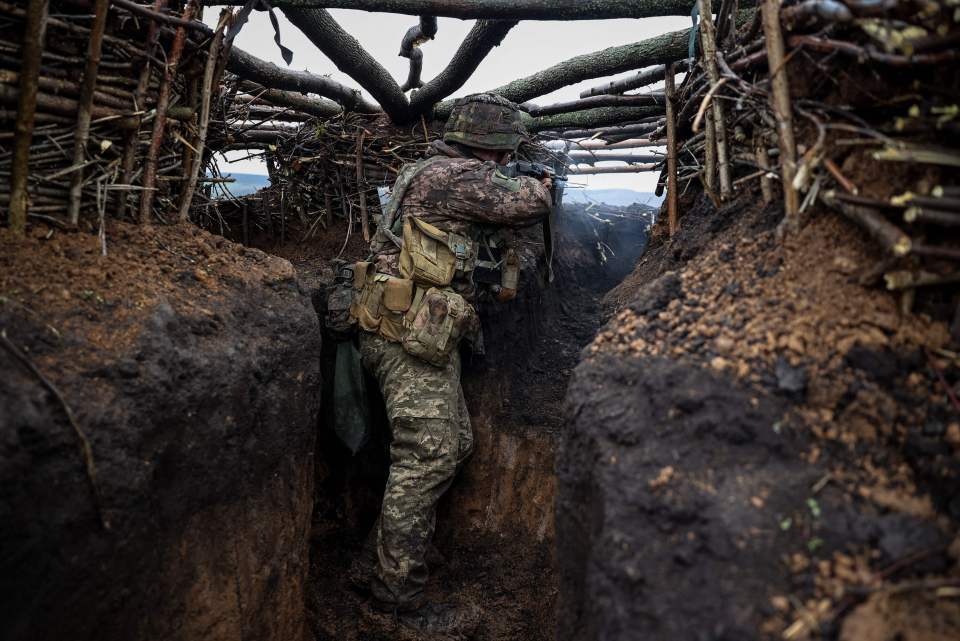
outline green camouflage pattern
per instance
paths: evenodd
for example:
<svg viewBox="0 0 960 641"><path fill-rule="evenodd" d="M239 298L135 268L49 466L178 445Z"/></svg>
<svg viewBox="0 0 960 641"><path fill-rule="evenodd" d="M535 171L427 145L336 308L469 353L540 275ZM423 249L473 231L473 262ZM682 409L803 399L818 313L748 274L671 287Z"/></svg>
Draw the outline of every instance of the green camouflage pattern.
<svg viewBox="0 0 960 641"><path fill-rule="evenodd" d="M444 142L456 142L484 149L495 150L515 150L524 137L519 110L516 104L494 94L476 94L459 99L452 109L446 124L443 138Z"/></svg>
<svg viewBox="0 0 960 641"><path fill-rule="evenodd" d="M473 450L473 436L460 382L460 355L454 351L448 365L442 368L428 364L406 353L399 344L388 341L378 335L361 332L360 349L363 365L379 380L392 430L391 463L377 531L377 568L371 582L371 591L378 600L398 610L416 609L424 602L423 592L428 574L425 556L435 528L437 503L451 483L458 469Z"/></svg>

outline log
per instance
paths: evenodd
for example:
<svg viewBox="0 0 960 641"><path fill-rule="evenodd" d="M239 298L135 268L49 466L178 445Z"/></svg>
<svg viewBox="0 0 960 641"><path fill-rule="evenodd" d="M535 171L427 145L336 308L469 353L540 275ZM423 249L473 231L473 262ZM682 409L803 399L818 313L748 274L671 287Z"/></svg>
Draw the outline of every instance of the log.
<svg viewBox="0 0 960 641"><path fill-rule="evenodd" d="M567 175L613 174L622 173L639 173L649 171L655 171L660 169L661 164L639 164L617 167L588 167L584 168L578 167L571 167L567 169Z"/></svg>
<svg viewBox="0 0 960 641"><path fill-rule="evenodd" d="M634 75L585 90L580 94L580 98L585 98L602 95L619 94L653 84L665 78L667 65L657 65L643 70ZM689 60L685 59L675 62L676 72L683 72L689 69Z"/></svg>
<svg viewBox="0 0 960 641"><path fill-rule="evenodd" d="M552 92L565 86L586 80L610 75L658 64L664 64L686 58L690 29L660 35L650 39L578 56L557 64L533 75L518 79L491 91L517 103L521 103ZM445 118L450 106L445 103L438 108L438 112Z"/></svg>
<svg viewBox="0 0 960 641"><path fill-rule="evenodd" d="M598 107L625 106L646 106L665 105L664 93L650 93L648 94L626 96L618 95L606 95L542 106L527 104L521 106L530 117L537 117L571 112Z"/></svg>
<svg viewBox="0 0 960 641"><path fill-rule="evenodd" d="M598 162L611 162L616 161L620 162L639 163L659 162L663 160L663 156L656 154L643 154L615 153L611 154L600 152L580 151L582 152L571 152L567 154L573 164L594 164Z"/></svg>
<svg viewBox="0 0 960 641"><path fill-rule="evenodd" d="M649 147L657 147L662 146L662 142L655 142L648 139L637 138L615 143L609 143L604 140L599 139L595 140L586 140L582 142L552 141L545 142L545 146L550 149L566 149L569 144L572 148L588 150L614 150L631 149Z"/></svg>
<svg viewBox="0 0 960 641"><path fill-rule="evenodd" d="M406 122L409 112L409 100L386 69L381 65L363 48L357 39L344 30L328 12L322 9L296 8L283 8L284 15L298 28L336 65L338 69L353 78L377 100L385 112L397 123ZM264 85L288 89L291 87L277 87L261 81Z"/></svg>
<svg viewBox="0 0 960 641"><path fill-rule="evenodd" d="M150 146L144 164L144 168L140 206L140 223L145 224L151 223L152 206L155 193L157 162L157 158L164 136L166 121L166 110L170 99L171 87L176 77L186 38L186 27L180 26L177 30L167 59L157 101L157 113L154 120ZM185 20L191 19L195 10L195 6L192 2L188 3L183 15Z"/></svg>
<svg viewBox="0 0 960 641"><path fill-rule="evenodd" d="M908 223L924 223L948 227L960 227L960 212L954 211L937 209L925 206L923 207L916 206L907 208L904 213L904 221Z"/></svg>
<svg viewBox="0 0 960 641"><path fill-rule="evenodd" d="M240 49L232 47L227 69L244 80L248 80L268 88L303 93L313 93L336 101L347 110L362 113L379 113L381 109L363 98L359 90L349 88L329 78L303 71L285 70L273 64L259 59Z"/></svg>
<svg viewBox="0 0 960 641"><path fill-rule="evenodd" d="M876 209L839 200L834 191L827 191L820 196L825 204L841 213L866 231L886 250L895 256L900 257L910 254L912 247L912 240L898 228L890 222Z"/></svg>
<svg viewBox="0 0 960 641"><path fill-rule="evenodd" d="M255 95L255 102L263 102L278 106L294 109L301 113L322 118L327 118L340 112L341 108L339 104L331 100L306 96L296 92L265 88L252 82L248 83L241 83L241 88Z"/></svg>
<svg viewBox="0 0 960 641"><path fill-rule="evenodd" d="M770 167L769 156L766 147L760 140L755 146L755 156L757 165L763 173L760 176L760 183L763 202L765 205L773 200L773 189L769 175Z"/></svg>
<svg viewBox="0 0 960 641"><path fill-rule="evenodd" d="M663 114L663 107L603 107L532 119L523 117L524 124L530 132L553 130L597 128L638 119L650 116L659 116ZM656 128L648 126L642 131L650 131Z"/></svg>
<svg viewBox="0 0 960 641"><path fill-rule="evenodd" d="M568 129L555 132L543 132L543 136L552 133L558 137L570 139L598 137L607 138L654 132L661 126L660 122L652 123L640 123L606 127L599 127L587 129Z"/></svg>
<svg viewBox="0 0 960 641"><path fill-rule="evenodd" d="M638 18L674 15L689 15L694 2L688 0L594 0L587 2L580 0L472 0L468 2L460 0L271 0L271 6L283 9L296 8L350 9L411 15L425 15L464 19L559 20L591 20L621 18ZM246 0L203 0L203 5L244 5Z"/></svg>
<svg viewBox="0 0 960 641"><path fill-rule="evenodd" d="M796 231L799 227L799 195L793 184L796 171L796 147L793 128L792 108L786 70L786 64L783 39L779 19L780 0L764 0L762 7L762 21L767 47L768 63L771 74L771 101L776 120L780 153L781 175L784 197L785 216L782 229L787 232Z"/></svg>
<svg viewBox="0 0 960 641"><path fill-rule="evenodd" d="M190 207L203 163L210 113L211 97L216 94L220 79L216 77L215 73L226 26L232 21L232 11L225 9L221 14L218 26L209 48L201 88L201 108L199 116L198 131L194 144L194 156L188 180L181 193L178 216L180 223L188 220Z"/></svg>
<svg viewBox="0 0 960 641"><path fill-rule="evenodd" d="M720 197L722 201L728 200L732 195L732 186L731 171L727 141L725 117L722 102L713 98L711 105L713 112L714 129L717 154L717 169L720 185ZM713 20L713 12L711 0L698 0L700 4L701 28L700 32L703 50L704 62L711 85L708 96L722 84L717 63L717 49L716 32Z"/></svg>
<svg viewBox="0 0 960 641"><path fill-rule="evenodd" d="M90 38L88 42L87 62L84 70L80 93L78 114L74 142L73 165L81 167L71 175L68 216L71 225L77 226L79 218L84 173L81 165L84 161L90 126L96 79L100 61L103 39L110 4L110 0L96 0Z"/></svg>
<svg viewBox="0 0 960 641"><path fill-rule="evenodd" d="M37 80L38 79L48 17L48 0L30 0L28 7L21 56L23 63L21 71L17 103L17 116L14 129L15 133L10 188L9 224L13 233L20 236L24 234L29 205L27 189L30 149L33 133L38 90Z"/></svg>
<svg viewBox="0 0 960 641"><path fill-rule="evenodd" d="M667 150L667 178L668 226L670 236L674 236L679 229L679 210L677 164L678 163L677 152L676 117L674 102L675 98L675 64L669 64L665 74L666 120Z"/></svg>
<svg viewBox="0 0 960 641"><path fill-rule="evenodd" d="M410 122L430 112L437 103L462 87L493 48L499 45L507 34L518 22L508 20L480 20L471 29L444 70L411 96L409 109L400 122Z"/></svg>

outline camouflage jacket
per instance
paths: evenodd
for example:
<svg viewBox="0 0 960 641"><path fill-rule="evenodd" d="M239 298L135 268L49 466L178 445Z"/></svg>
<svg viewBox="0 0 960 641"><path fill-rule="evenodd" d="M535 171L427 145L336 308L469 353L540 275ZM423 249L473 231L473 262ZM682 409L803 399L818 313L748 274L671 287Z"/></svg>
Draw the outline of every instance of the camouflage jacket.
<svg viewBox="0 0 960 641"><path fill-rule="evenodd" d="M444 231L457 233L477 240L485 229L496 228L516 229L539 223L549 215L551 203L550 191L535 179L528 177L507 178L500 173L496 163L466 157L455 148L437 140L431 147L428 163L406 182L403 172L413 168L406 164L394 188L394 197L400 200L392 204L396 213L391 226L394 237L399 238L404 216L412 215ZM397 265L398 245L387 238L387 234L378 232L371 245L379 272L399 276Z"/></svg>

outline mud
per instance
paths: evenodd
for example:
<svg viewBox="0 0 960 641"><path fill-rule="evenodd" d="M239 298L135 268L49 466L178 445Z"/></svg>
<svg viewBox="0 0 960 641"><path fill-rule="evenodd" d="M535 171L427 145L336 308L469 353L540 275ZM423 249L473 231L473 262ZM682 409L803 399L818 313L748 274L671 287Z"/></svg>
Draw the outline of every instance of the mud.
<svg viewBox="0 0 960 641"><path fill-rule="evenodd" d="M145 228L116 224L108 229L108 258L101 257L97 237L84 234L61 235L36 228L25 243L0 232L0 326L8 338L60 392L90 444L100 502L96 503L77 438L59 401L6 349L0 349L0 547L4 551L0 576L0 611L6 639L263 639L301 641L306 631L304 608L314 484L314 453L320 382L318 354L322 344L317 319L289 263L186 226Z"/></svg>
<svg viewBox="0 0 960 641"><path fill-rule="evenodd" d="M952 600L933 598L936 582L957 580L956 546L960 471L960 425L938 376L956 386L960 371L944 320L924 313L903 314L890 294L862 285L860 280L883 259L857 229L828 211L814 210L802 232L784 245L773 234L782 212L751 194L717 211L702 194L685 200L680 234L670 240L659 225L636 270L603 301L613 316L586 350L570 384L558 471L557 551L560 573L559 639L825 639L960 638L960 624Z"/></svg>

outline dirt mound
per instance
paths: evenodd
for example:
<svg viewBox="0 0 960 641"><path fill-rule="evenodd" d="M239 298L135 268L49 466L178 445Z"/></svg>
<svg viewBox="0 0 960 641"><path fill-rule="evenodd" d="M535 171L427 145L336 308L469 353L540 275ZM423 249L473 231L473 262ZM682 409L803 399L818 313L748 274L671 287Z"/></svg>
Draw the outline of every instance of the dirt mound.
<svg viewBox="0 0 960 641"><path fill-rule="evenodd" d="M81 234L57 235L35 228L25 241L0 232L0 326L8 341L0 351L0 522L2 619L10 638L63 639L253 638L298 641L303 637L308 528L313 501L313 458L318 407L320 334L317 320L288 263L186 226L150 228L111 224L106 259L96 236ZM80 447L79 433L90 443L91 476ZM52 382L64 403L40 379Z"/></svg>
<svg viewBox="0 0 960 641"><path fill-rule="evenodd" d="M751 195L718 211L704 197L685 203L682 231L671 241L658 234L633 274L606 298L607 307L619 310L587 350L571 384L560 476L558 527L562 577L561 630L582 630L560 638L595 639L637 625L637 638L778 638L789 630L791 637L835 638L846 614L870 591L934 575L956 582L958 570L945 552L960 523L960 419L948 396L960 378L960 359L950 348L946 324L922 315L901 314L892 297L859 284L882 260L857 229L829 212L816 212L804 230L785 245L773 238L780 211L753 207ZM730 538L744 542L721 565L711 543Z"/></svg>

